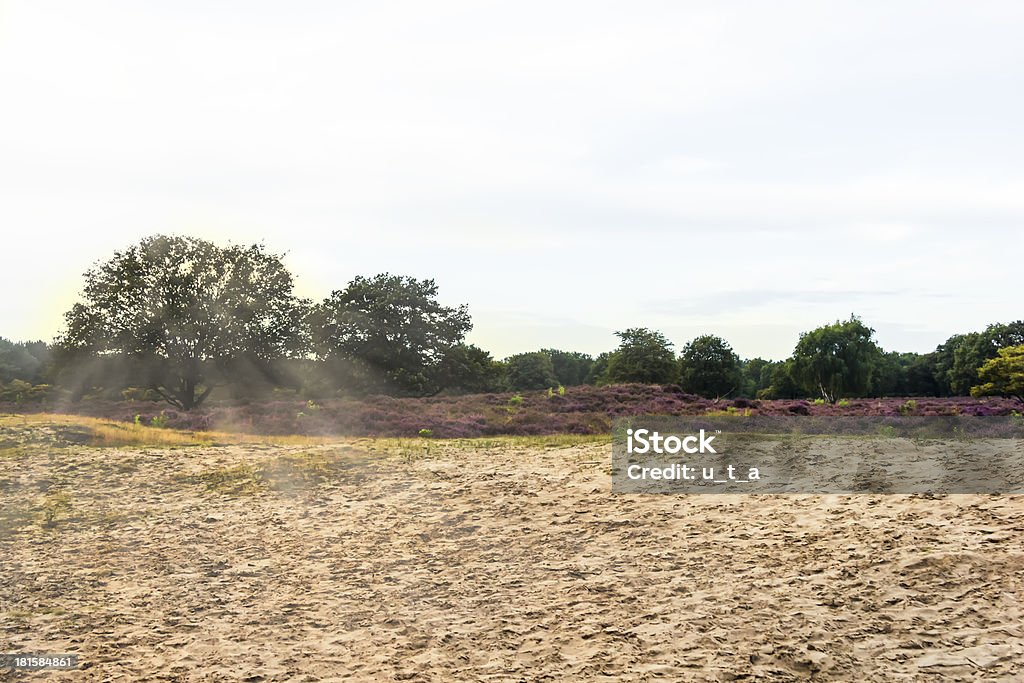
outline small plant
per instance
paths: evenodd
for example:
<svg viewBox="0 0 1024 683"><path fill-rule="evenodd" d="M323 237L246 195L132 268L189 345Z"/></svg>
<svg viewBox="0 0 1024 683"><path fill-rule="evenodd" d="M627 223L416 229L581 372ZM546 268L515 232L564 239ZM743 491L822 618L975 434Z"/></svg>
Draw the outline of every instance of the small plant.
<svg viewBox="0 0 1024 683"><path fill-rule="evenodd" d="M42 507L42 521L41 523L44 528L51 528L55 526L58 518L62 513L67 513L72 509L71 496L65 492L57 492L47 496Z"/></svg>
<svg viewBox="0 0 1024 683"><path fill-rule="evenodd" d="M134 424L138 426L142 426L141 415L137 413L134 417Z"/></svg>
<svg viewBox="0 0 1024 683"><path fill-rule="evenodd" d="M826 402L824 398L815 398L813 402L814 405L824 405Z"/></svg>
<svg viewBox="0 0 1024 683"><path fill-rule="evenodd" d="M896 428L892 425L886 425L879 427L878 432L879 435L884 438L896 438L897 434Z"/></svg>
<svg viewBox="0 0 1024 683"><path fill-rule="evenodd" d="M547 394L546 394L548 399L553 398L554 394L554 389L550 386L547 390Z"/></svg>
<svg viewBox="0 0 1024 683"><path fill-rule="evenodd" d="M850 406L851 405L849 400L847 399L841 399L837 402L837 406L841 408L846 408Z"/></svg>
<svg viewBox="0 0 1024 683"><path fill-rule="evenodd" d="M306 404L306 408L311 411L317 411L321 410L321 406L312 400L307 400Z"/></svg>
<svg viewBox="0 0 1024 683"><path fill-rule="evenodd" d="M522 405L524 401L523 396L516 394L509 398L508 402L509 406L518 407Z"/></svg>
<svg viewBox="0 0 1024 683"><path fill-rule="evenodd" d="M418 431L418 435L423 438L431 438L433 435L433 431L427 428L423 428Z"/></svg>
<svg viewBox="0 0 1024 683"><path fill-rule="evenodd" d="M168 425L168 418L163 410L159 415L153 416L150 421L150 426L157 428L166 428Z"/></svg>
<svg viewBox="0 0 1024 683"><path fill-rule="evenodd" d="M916 414L918 406L916 400L910 399L900 406L899 411L901 415L912 415Z"/></svg>
<svg viewBox="0 0 1024 683"><path fill-rule="evenodd" d="M566 387L560 384L559 385L557 389L557 392L559 396L565 396L566 392Z"/></svg>

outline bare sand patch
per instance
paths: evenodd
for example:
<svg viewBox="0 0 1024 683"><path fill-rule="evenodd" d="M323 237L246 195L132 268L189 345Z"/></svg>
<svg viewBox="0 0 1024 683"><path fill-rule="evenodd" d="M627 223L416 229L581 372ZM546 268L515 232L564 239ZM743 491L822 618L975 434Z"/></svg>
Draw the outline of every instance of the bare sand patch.
<svg viewBox="0 0 1024 683"><path fill-rule="evenodd" d="M461 442L371 441L303 446L246 444L176 448L104 448L8 439L0 454L0 652L78 652L82 670L0 675L5 680L329 681L334 680L488 681L645 680L1022 680L1024 663L1024 500L1018 496L630 496L610 493L610 445L553 439Z"/></svg>

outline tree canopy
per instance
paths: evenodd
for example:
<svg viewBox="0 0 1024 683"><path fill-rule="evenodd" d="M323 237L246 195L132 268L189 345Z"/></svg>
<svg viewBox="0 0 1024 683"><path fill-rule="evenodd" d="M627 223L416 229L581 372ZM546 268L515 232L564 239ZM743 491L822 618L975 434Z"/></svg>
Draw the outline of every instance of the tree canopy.
<svg viewBox="0 0 1024 683"><path fill-rule="evenodd" d="M280 256L268 253L261 245L223 247L201 239L158 235L140 241L87 271L81 299L65 316L67 325L52 347L42 342L14 343L0 337L0 385L17 382L20 397L25 386L42 386L33 396L59 392L72 398L160 397L185 411L201 405L218 385L217 398L249 399L275 391L298 392L313 398L379 393L395 396L424 396L443 392L519 391L608 383L681 384L684 390L708 397L804 398L815 395L834 403L839 397L887 396L1018 395L1018 347L1024 347L1024 321L997 323L979 331L953 335L929 353L884 352L874 341L874 331L855 316L803 333L789 359L740 359L723 338L706 333L685 344L678 358L665 334L642 326L615 332L619 347L596 356L548 347L496 361L488 352L464 341L473 325L466 306L442 306L434 280L395 275L359 276L315 306L293 294L293 281Z"/></svg>
<svg viewBox="0 0 1024 683"><path fill-rule="evenodd" d="M971 396L995 395L1015 398L1024 404L1024 345L1017 345L999 349L996 357L988 360L980 367L977 374L982 383L971 387Z"/></svg>
<svg viewBox="0 0 1024 683"><path fill-rule="evenodd" d="M41 341L31 342L12 342L0 336L0 382L8 382L14 380L19 380L35 384L42 382L44 377L45 369L50 357L50 350L47 344Z"/></svg>
<svg viewBox="0 0 1024 683"><path fill-rule="evenodd" d="M506 383L508 388L515 391L532 390L550 388L559 384L555 372L551 355L543 351L538 351L512 355L505 360L506 376Z"/></svg>
<svg viewBox="0 0 1024 683"><path fill-rule="evenodd" d="M315 311L312 328L317 352L321 358L342 369L341 378L347 389L366 392L373 391L411 395L427 395L439 392L446 385L441 373L446 353L461 342L473 326L466 306L446 307L437 302L438 287L432 278L423 280L385 273L371 278L359 276L352 280L346 289L333 292Z"/></svg>
<svg viewBox="0 0 1024 683"><path fill-rule="evenodd" d="M119 354L147 363L147 384L171 404L188 411L204 402L214 385L214 375L237 361L266 362L301 351L305 344L303 321L307 303L294 296L292 277L279 256L267 253L261 245L221 247L201 239L157 235L145 239L86 272L82 300L66 314L66 330L57 342L64 350L101 354Z"/></svg>
<svg viewBox="0 0 1024 683"><path fill-rule="evenodd" d="M977 380L978 369L988 360L995 358L1001 348L1024 344L1024 321L1017 321L1006 324L989 324L984 331L952 336L938 351L942 356L942 378L948 386L948 393L954 395L966 395Z"/></svg>
<svg viewBox="0 0 1024 683"><path fill-rule="evenodd" d="M874 330L868 327L855 315L846 321L839 321L802 334L794 351L792 371L794 377L809 393L819 393L825 401L834 402L841 396L856 396L864 394L869 389L873 370L880 357L880 351L873 340Z"/></svg>
<svg viewBox="0 0 1024 683"><path fill-rule="evenodd" d="M615 333L620 339L620 346L609 356L604 375L604 383L628 383L632 382L660 384L674 383L677 378L677 365L671 342L660 332L644 328L630 328Z"/></svg>
<svg viewBox="0 0 1024 683"><path fill-rule="evenodd" d="M680 383L685 391L707 397L713 398L722 397L741 389L743 382L740 360L731 347L724 339L713 335L704 335L696 338L684 346L680 359Z"/></svg>

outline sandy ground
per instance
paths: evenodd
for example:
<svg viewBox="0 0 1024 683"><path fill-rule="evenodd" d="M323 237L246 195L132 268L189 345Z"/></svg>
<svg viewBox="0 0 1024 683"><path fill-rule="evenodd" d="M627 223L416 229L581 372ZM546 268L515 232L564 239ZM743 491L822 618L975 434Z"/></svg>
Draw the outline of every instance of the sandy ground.
<svg viewBox="0 0 1024 683"><path fill-rule="evenodd" d="M0 452L0 652L78 653L83 667L73 672L0 673L0 680L332 681L337 680L482 681L660 680L849 681L1024 680L1024 498L1005 496L630 496L610 493L608 444L516 447L503 442L432 446L367 442L333 446L104 449L24 443L9 436Z"/></svg>

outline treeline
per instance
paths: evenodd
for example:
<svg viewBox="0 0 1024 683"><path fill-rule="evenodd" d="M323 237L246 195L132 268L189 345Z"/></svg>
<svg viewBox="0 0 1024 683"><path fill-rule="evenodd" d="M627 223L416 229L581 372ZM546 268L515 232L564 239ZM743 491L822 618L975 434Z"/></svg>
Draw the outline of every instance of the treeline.
<svg viewBox="0 0 1024 683"><path fill-rule="evenodd" d="M662 333L641 327L617 332L619 347L597 356L549 348L496 360L488 352L464 341L473 324L466 306L447 307L438 303L436 282L388 274L357 278L319 303L295 296L292 276L278 257L259 245L223 247L195 238L158 236L147 238L87 271L81 299L66 315L66 327L54 344L0 342L0 401L26 401L58 393L69 398L152 398L189 411L215 393L223 397L252 398L284 389L314 398L376 394L407 396L549 389L587 384L643 383L680 385L684 391L710 398L821 398L828 401L867 396L952 396L970 393L1020 395L1024 357L1024 321L991 325L982 332L955 335L929 354L886 352L874 342L874 331L854 316L801 334L791 357L783 361L740 359L726 341L711 334L695 338L677 352Z"/></svg>
<svg viewBox="0 0 1024 683"><path fill-rule="evenodd" d="M1021 398L1024 379L1024 321L989 325L984 331L953 335L933 352L922 354L882 350L874 340L874 331L854 315L848 320L831 323L800 335L792 355L787 360L740 359L725 339L707 334L688 342L676 357L671 344L661 333L644 328L617 333L621 340L620 348L596 358L590 374L596 384L629 382L678 383L687 392L710 398L739 397L765 399L788 398L819 398L833 403L842 398L925 396L1003 395Z"/></svg>

